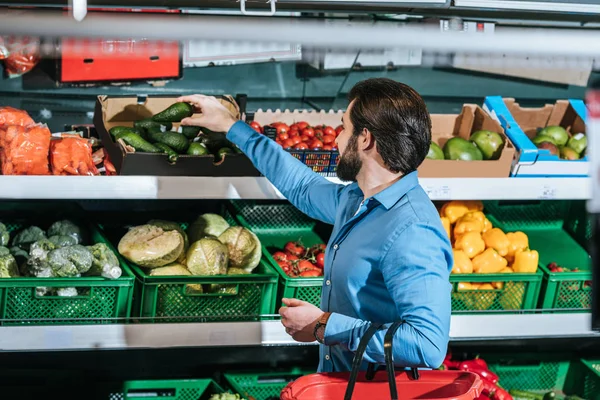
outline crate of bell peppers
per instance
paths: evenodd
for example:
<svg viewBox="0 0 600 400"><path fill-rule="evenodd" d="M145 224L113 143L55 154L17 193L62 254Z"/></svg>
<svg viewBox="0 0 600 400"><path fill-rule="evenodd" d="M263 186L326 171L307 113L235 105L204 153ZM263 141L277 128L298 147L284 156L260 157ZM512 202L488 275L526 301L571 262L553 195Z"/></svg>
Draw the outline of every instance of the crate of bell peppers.
<svg viewBox="0 0 600 400"><path fill-rule="evenodd" d="M539 307L548 310L583 312L589 311L592 299L590 257L585 249L591 234L591 226L585 208L584 202L568 202L543 200L535 202L486 202L486 210L508 230L520 230L528 236L530 247L539 251L539 260L540 268L544 275L540 298Z"/></svg>
<svg viewBox="0 0 600 400"><path fill-rule="evenodd" d="M498 375L491 371L486 361L480 357L464 360L457 360L452 357L452 353L450 351L444 360L440 369L445 370L456 370L469 372L477 374L483 382L481 394L476 400L513 400L512 396L501 386Z"/></svg>
<svg viewBox="0 0 600 400"><path fill-rule="evenodd" d="M463 313L473 311L510 311L529 309L535 309L538 299L542 277L542 272L538 270L539 258L538 252L529 246L527 235L520 231L511 231L501 227L495 219L485 213L483 201L450 201L440 206L440 217L453 246L454 262L451 273L450 281L453 287L452 294L452 313Z"/></svg>

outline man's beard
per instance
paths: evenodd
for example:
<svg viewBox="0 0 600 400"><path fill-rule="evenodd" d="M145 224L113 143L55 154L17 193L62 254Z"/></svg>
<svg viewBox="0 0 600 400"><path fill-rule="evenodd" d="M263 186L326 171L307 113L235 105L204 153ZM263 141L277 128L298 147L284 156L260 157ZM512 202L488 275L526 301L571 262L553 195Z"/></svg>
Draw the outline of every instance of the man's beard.
<svg viewBox="0 0 600 400"><path fill-rule="evenodd" d="M352 135L348 143L346 150L343 155L340 155L336 172L339 179L343 181L347 181L356 182L358 173L359 173L362 167L362 160L360 160L357 149L357 143L358 139L357 136Z"/></svg>

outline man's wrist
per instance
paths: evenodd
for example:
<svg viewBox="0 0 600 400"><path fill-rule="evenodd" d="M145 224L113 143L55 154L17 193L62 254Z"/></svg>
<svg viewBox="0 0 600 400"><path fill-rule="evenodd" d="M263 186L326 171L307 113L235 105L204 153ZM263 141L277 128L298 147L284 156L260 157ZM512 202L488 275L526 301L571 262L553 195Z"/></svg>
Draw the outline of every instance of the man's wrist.
<svg viewBox="0 0 600 400"><path fill-rule="evenodd" d="M331 314L330 312L324 312L318 320L315 326L314 331L315 340L322 344L324 344L325 334L325 328Z"/></svg>

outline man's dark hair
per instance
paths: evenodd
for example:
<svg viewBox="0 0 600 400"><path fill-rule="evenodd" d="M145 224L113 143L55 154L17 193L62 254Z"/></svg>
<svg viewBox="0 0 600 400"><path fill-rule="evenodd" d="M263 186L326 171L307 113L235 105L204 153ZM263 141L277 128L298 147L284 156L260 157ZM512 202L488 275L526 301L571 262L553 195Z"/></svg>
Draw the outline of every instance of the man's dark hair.
<svg viewBox="0 0 600 400"><path fill-rule="evenodd" d="M350 102L355 101L350 113L350 118L354 128L353 135L358 135L365 128L369 130L375 139L378 151L388 169L395 173L401 172L407 174L415 170L424 160L429 150L431 138L431 120L424 101L416 91L407 85L387 78L374 78L359 82L351 89L348 95Z"/></svg>

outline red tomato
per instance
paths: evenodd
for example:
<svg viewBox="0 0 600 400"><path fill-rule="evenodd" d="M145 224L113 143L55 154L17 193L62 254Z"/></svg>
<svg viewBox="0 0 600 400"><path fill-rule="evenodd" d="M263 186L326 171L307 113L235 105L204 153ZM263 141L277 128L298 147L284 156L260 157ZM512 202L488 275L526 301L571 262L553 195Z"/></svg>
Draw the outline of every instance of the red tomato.
<svg viewBox="0 0 600 400"><path fill-rule="evenodd" d="M333 149L334 148L330 145L324 145L322 149L323 150L328 151L332 151Z"/></svg>
<svg viewBox="0 0 600 400"><path fill-rule="evenodd" d="M302 142L308 142L312 139L310 138L309 137L305 135L301 135L300 138Z"/></svg>
<svg viewBox="0 0 600 400"><path fill-rule="evenodd" d="M295 123L291 125L290 126L290 130L299 130L298 126L299 125Z"/></svg>
<svg viewBox="0 0 600 400"><path fill-rule="evenodd" d="M332 127L328 126L326 127L325 127L323 131L325 135L334 135L335 137L336 132Z"/></svg>
<svg viewBox="0 0 600 400"><path fill-rule="evenodd" d="M298 256L288 253L287 256L287 261L290 262L298 261L299 260Z"/></svg>
<svg viewBox="0 0 600 400"><path fill-rule="evenodd" d="M322 149L324 143L317 139L313 139L309 144L309 147L314 150L317 150Z"/></svg>
<svg viewBox="0 0 600 400"><path fill-rule="evenodd" d="M320 253L325 252L326 246L325 244L316 244L310 248L310 254L314 255Z"/></svg>
<svg viewBox="0 0 600 400"><path fill-rule="evenodd" d="M291 149L294 145L294 144L293 140L289 139L285 139L287 140L282 141L282 146L286 149Z"/></svg>
<svg viewBox="0 0 600 400"><path fill-rule="evenodd" d="M302 260L298 263L298 267L297 265L299 271L302 272L310 270L315 270L316 268L316 266L314 264L307 260Z"/></svg>
<svg viewBox="0 0 600 400"><path fill-rule="evenodd" d="M321 138L322 138L324 133L323 132L321 129L315 129L315 137L320 139Z"/></svg>
<svg viewBox="0 0 600 400"><path fill-rule="evenodd" d="M336 134L336 136L340 134L343 130L343 125L338 125L340 126L337 126L335 130Z"/></svg>
<svg viewBox="0 0 600 400"><path fill-rule="evenodd" d="M288 139L289 139L289 135L286 133L282 133L277 136L280 141L284 141Z"/></svg>
<svg viewBox="0 0 600 400"><path fill-rule="evenodd" d="M279 260L277 263L283 271L287 273L287 272L291 270L291 266L290 265L287 261Z"/></svg>
<svg viewBox="0 0 600 400"><path fill-rule="evenodd" d="M299 257L300 256L304 255L305 249L304 247L299 244L295 242L288 242L285 246L285 251L288 253ZM287 260L290 260L289 256Z"/></svg>
<svg viewBox="0 0 600 400"><path fill-rule="evenodd" d="M281 251L277 251L279 252L276 252L272 255L275 260L277 261L281 260L282 261L288 261L287 254Z"/></svg>
<svg viewBox="0 0 600 400"><path fill-rule="evenodd" d="M261 126L258 122L254 121L253 120L250 124L251 127L256 131L260 133L263 133L263 130Z"/></svg>
<svg viewBox="0 0 600 400"><path fill-rule="evenodd" d="M331 144L335 142L335 138L336 139L334 135L325 135L322 140L324 144Z"/></svg>
<svg viewBox="0 0 600 400"><path fill-rule="evenodd" d="M277 134L287 133L290 129L286 124L285 124L279 124L276 126Z"/></svg>
<svg viewBox="0 0 600 400"><path fill-rule="evenodd" d="M299 136L299 132L298 129L290 129L288 133L288 134L290 137Z"/></svg>
<svg viewBox="0 0 600 400"><path fill-rule="evenodd" d="M301 138L298 136L293 136L289 138L294 142L294 144L302 143L301 142Z"/></svg>
<svg viewBox="0 0 600 400"><path fill-rule="evenodd" d="M317 270L308 270L301 272L299 276L302 277L318 277L322 276L322 272Z"/></svg>
<svg viewBox="0 0 600 400"><path fill-rule="evenodd" d="M315 135L315 130L312 128L309 127L302 130L301 129L301 134L306 136L310 138L313 138Z"/></svg>
<svg viewBox="0 0 600 400"><path fill-rule="evenodd" d="M320 253L316 255L316 265L318 268L323 269L324 267L325 259L325 255L324 253Z"/></svg>
<svg viewBox="0 0 600 400"><path fill-rule="evenodd" d="M303 121L302 121L295 124L296 125L297 125L299 130L302 130L310 126L309 125L307 122Z"/></svg>
<svg viewBox="0 0 600 400"><path fill-rule="evenodd" d="M308 145L304 142L299 142L301 143L297 143L294 147L295 150L307 150L309 149Z"/></svg>

